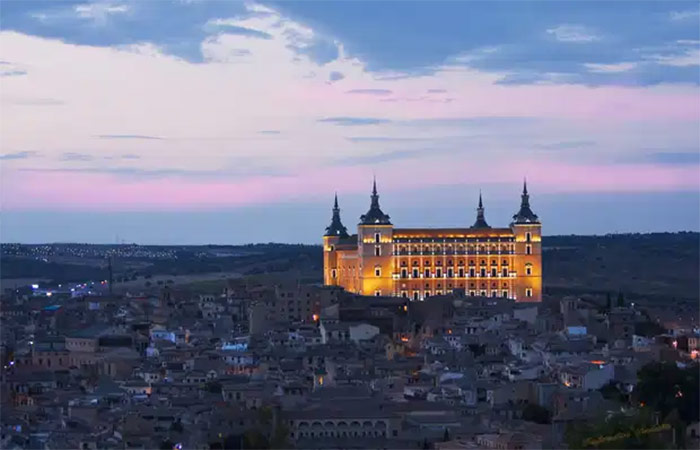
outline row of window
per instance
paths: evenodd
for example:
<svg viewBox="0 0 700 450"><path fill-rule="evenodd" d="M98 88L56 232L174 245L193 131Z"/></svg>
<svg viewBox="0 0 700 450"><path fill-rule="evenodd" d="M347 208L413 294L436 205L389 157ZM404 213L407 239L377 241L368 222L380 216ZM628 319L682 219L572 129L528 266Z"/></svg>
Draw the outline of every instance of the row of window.
<svg viewBox="0 0 700 450"><path fill-rule="evenodd" d="M459 267L456 273L451 266L450 268L443 272L442 268L436 268L434 272L429 268L425 268L422 274L419 268L413 268L410 274L407 268L402 268L399 276L401 279L416 278L456 278L463 278L486 277L513 277L517 275L516 272L509 272L509 268L505 267L500 271L496 268L487 269L482 267L477 273L475 267L470 267L468 273L464 267ZM532 265L528 264L525 267L525 275L528 276L532 275ZM374 274L377 278L382 276L382 271L381 267L375 267ZM331 269L331 278L337 278L337 269Z"/></svg>
<svg viewBox="0 0 700 450"><path fill-rule="evenodd" d="M377 243L381 242L381 234L382 233L378 232L374 234L374 242ZM527 232L526 235L526 240L527 242L531 242L532 238L532 236L531 232ZM511 240L514 238L509 238L507 239Z"/></svg>
<svg viewBox="0 0 700 450"><path fill-rule="evenodd" d="M392 254L395 256L410 255L433 255L440 254L444 255L461 254L472 254L476 255L483 254L515 254L514 247L508 250L500 251L469 251L465 252L461 251L441 251L438 247L435 251L429 250L423 251L423 252L415 250L413 252L406 250L394 250ZM374 256L382 256L382 250L380 245L375 245L374 250ZM532 255L532 247L529 243L525 248L525 255Z"/></svg>
<svg viewBox="0 0 700 450"><path fill-rule="evenodd" d="M433 295L439 296L444 294L442 290L435 290L433 294L433 291L427 290L422 291L418 290L413 290L409 295L409 291L401 291L400 296L404 298L411 298L414 300L424 300ZM478 291L474 290L470 290L468 295L473 296L477 295L484 297L488 296L489 294L487 290L482 290ZM512 298L508 290L500 290L500 296L504 298ZM533 290L530 288L525 288L525 297L530 299L533 295ZM490 297L499 297L499 292L496 288L490 291ZM375 296L382 296L382 290L375 290ZM451 292L449 291L445 291L446 294Z"/></svg>

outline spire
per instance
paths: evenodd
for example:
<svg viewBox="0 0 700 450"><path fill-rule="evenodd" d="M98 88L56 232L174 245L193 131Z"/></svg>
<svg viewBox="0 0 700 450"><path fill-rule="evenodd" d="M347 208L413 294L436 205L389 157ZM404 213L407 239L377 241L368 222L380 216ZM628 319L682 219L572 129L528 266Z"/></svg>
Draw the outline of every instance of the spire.
<svg viewBox="0 0 700 450"><path fill-rule="evenodd" d="M330 225L326 229L325 236L337 236L343 238L348 237L347 229L342 223L340 217L340 209L338 205L338 198L336 192L334 200L334 206L332 210L332 220Z"/></svg>
<svg viewBox="0 0 700 450"><path fill-rule="evenodd" d="M480 190L477 212L477 217L475 222L472 228L490 228L485 219L484 210L481 191Z"/></svg>
<svg viewBox="0 0 700 450"><path fill-rule="evenodd" d="M523 189L521 196L521 205L519 211L513 217L513 223L539 223L538 217L531 209L529 201L529 196L527 188L527 182L524 178Z"/></svg>
<svg viewBox="0 0 700 450"><path fill-rule="evenodd" d="M369 211L365 214L361 216L360 221L361 224L391 224L389 220L389 216L383 213L380 207L379 202L379 196L377 192L376 177L374 177L373 181L373 185L371 197L371 203Z"/></svg>

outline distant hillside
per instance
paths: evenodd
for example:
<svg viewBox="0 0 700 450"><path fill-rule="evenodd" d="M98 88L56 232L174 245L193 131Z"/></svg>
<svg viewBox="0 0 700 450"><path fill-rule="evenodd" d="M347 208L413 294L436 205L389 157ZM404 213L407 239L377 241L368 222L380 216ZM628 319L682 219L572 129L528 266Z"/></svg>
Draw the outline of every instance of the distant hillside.
<svg viewBox="0 0 700 450"><path fill-rule="evenodd" d="M2 278L39 278L65 282L107 278L107 258L111 256L116 280L146 278L159 275L188 275L202 273L239 272L245 275L291 271L316 274L316 281L321 281L322 263L322 250L320 245L297 245L270 243L238 246L154 246L65 244L26 246L17 244L3 244L0 271ZM616 293L621 290L629 297L639 297L661 302L674 299L699 300L700 234L693 232L677 233L623 234L600 236L544 236L543 241L544 286L550 294Z"/></svg>

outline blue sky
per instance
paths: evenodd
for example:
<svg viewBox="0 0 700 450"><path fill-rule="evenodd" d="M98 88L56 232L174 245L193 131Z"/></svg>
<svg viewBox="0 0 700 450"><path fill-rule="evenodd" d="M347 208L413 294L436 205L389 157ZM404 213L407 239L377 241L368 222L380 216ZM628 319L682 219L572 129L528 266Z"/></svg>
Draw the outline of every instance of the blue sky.
<svg viewBox="0 0 700 450"><path fill-rule="evenodd" d="M293 2L123 1L3 1L0 13L0 81L3 87L0 100L0 159L3 217L1 241L71 240L112 243L115 233L135 242L224 242L275 241L314 242L326 224L332 192L340 191L346 225L352 227L364 208L371 175L378 174L386 210L405 225L461 226L472 222L474 198L484 189L494 225L506 225L524 175L530 179L534 205L550 233L699 229L700 8L696 2L396 1ZM167 223L173 234L152 234L152 228ZM278 223L296 223L292 229L280 230ZM63 227L46 227L46 216ZM220 220L231 227L206 225ZM433 206L448 198L448 207Z"/></svg>

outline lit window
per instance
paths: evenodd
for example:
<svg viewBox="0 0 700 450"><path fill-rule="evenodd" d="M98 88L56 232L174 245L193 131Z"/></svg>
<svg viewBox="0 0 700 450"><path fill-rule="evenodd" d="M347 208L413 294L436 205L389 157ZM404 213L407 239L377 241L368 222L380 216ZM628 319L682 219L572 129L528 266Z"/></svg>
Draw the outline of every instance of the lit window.
<svg viewBox="0 0 700 450"><path fill-rule="evenodd" d="M526 288L525 293L526 297L532 297L533 293L532 289L530 288Z"/></svg>
<svg viewBox="0 0 700 450"><path fill-rule="evenodd" d="M381 268L377 267L375 269L375 275L376 277L380 277L381 275Z"/></svg>

